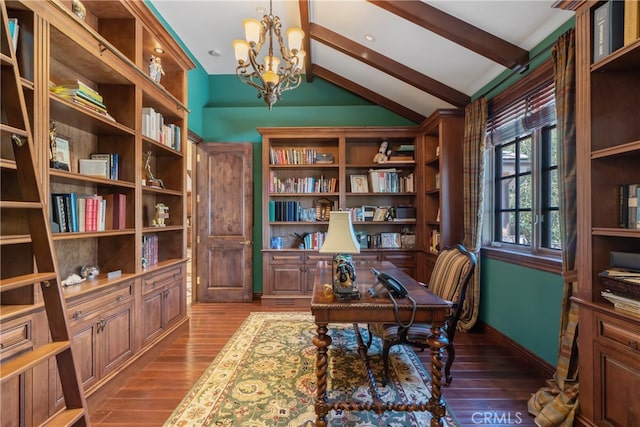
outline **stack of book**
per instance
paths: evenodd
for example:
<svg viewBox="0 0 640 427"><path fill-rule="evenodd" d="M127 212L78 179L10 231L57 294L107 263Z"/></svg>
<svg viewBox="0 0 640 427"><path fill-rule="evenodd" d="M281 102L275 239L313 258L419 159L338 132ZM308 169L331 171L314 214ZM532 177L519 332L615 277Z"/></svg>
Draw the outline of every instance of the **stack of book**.
<svg viewBox="0 0 640 427"><path fill-rule="evenodd" d="M604 271L599 274L606 288L601 293L602 296L613 304L615 309L621 311L632 314L636 316L640 316L640 272L613 268Z"/></svg>
<svg viewBox="0 0 640 427"><path fill-rule="evenodd" d="M172 148L178 151L181 149L181 128L174 124L165 123L165 119L163 115L151 107L144 107L142 110L142 134L147 137L159 142L164 145Z"/></svg>
<svg viewBox="0 0 640 427"><path fill-rule="evenodd" d="M59 81L59 84L51 87L51 92L63 98L92 111L100 114L113 121L116 120L107 112L107 108L103 101L103 97L95 90L80 80Z"/></svg>
<svg viewBox="0 0 640 427"><path fill-rule="evenodd" d="M415 159L415 145L411 144L402 144L396 149L392 151L385 163L394 163L413 162Z"/></svg>

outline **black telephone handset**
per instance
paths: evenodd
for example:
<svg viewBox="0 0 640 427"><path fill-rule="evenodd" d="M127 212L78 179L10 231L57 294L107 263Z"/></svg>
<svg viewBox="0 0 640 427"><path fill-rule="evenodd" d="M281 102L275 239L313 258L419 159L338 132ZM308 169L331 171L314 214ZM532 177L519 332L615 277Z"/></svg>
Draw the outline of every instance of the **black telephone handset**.
<svg viewBox="0 0 640 427"><path fill-rule="evenodd" d="M384 272L380 272L373 268L372 271L376 277L378 283L373 287L369 290L372 297L376 297L382 289L377 285L381 284L383 288L387 289L389 293L396 297L403 298L407 296L408 292L407 290L401 282L390 274Z"/></svg>

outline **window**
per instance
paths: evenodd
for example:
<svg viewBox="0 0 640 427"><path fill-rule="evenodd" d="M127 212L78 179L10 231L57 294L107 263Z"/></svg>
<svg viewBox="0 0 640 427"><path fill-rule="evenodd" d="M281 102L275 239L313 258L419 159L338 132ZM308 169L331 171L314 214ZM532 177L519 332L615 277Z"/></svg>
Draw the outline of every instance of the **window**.
<svg viewBox="0 0 640 427"><path fill-rule="evenodd" d="M548 78L531 89L492 105L488 130L488 140L491 148L490 155L492 163L492 183L490 241L491 245L536 255L558 257L561 249L559 207L557 138L554 91L553 83Z"/></svg>

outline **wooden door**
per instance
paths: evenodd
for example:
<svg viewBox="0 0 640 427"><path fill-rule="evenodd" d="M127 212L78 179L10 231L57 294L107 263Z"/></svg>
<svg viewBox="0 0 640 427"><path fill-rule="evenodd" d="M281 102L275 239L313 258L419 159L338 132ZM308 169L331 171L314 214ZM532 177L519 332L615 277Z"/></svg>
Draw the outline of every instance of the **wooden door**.
<svg viewBox="0 0 640 427"><path fill-rule="evenodd" d="M197 145L196 168L196 220L195 275L194 279L196 300L204 302L250 302L252 298L252 258L253 196L252 143L202 143Z"/></svg>

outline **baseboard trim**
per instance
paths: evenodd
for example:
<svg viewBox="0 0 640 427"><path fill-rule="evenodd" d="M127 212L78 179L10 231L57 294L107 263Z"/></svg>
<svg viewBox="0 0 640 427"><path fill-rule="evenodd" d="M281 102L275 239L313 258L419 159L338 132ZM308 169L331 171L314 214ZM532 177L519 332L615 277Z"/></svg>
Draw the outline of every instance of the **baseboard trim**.
<svg viewBox="0 0 640 427"><path fill-rule="evenodd" d="M555 372L555 367L551 365L547 362L504 334L484 322L479 321L475 327L486 333L489 338L494 340L507 351L522 359L527 360L531 366L546 377L548 378L552 378Z"/></svg>

